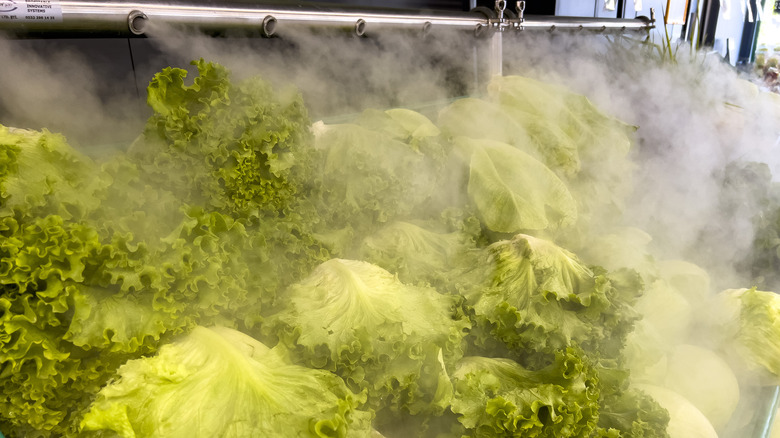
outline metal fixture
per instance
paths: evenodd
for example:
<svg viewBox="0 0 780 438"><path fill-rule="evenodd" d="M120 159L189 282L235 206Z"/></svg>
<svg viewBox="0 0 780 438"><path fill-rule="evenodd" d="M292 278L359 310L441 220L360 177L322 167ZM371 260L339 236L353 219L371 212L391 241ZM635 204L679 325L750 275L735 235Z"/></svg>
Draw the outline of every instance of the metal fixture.
<svg viewBox="0 0 780 438"><path fill-rule="evenodd" d="M127 18L128 28L132 34L137 35L143 35L148 21L148 16L142 12L137 10L134 10L129 13Z"/></svg>
<svg viewBox="0 0 780 438"><path fill-rule="evenodd" d="M272 37L275 32L276 25L277 21L276 18L271 15L267 15L263 20L262 25L262 32L263 36L268 37Z"/></svg>
<svg viewBox="0 0 780 438"><path fill-rule="evenodd" d="M524 28L523 25L525 20L524 16L524 12L526 4L526 2L524 1L517 1L516 3L516 7L518 19L516 27L516 29L521 31L525 29Z"/></svg>
<svg viewBox="0 0 780 438"><path fill-rule="evenodd" d="M506 0L497 1L496 12L489 17L474 11L430 11L380 8L363 10L344 7L323 7L315 5L267 5L244 2L177 1L172 3L155 1L84 1L50 0L51 8L44 17L30 17L25 15L0 14L0 32L12 37L56 37L65 34L83 34L89 36L150 36L149 24L213 32L236 30L256 31L267 37L299 26L318 27L339 27L363 35L367 29L410 29L426 33L445 28L468 31L484 36L497 31L538 29L542 30L593 29L620 32L645 32L654 27L654 21L645 17L629 19L554 17L538 17L528 18L524 16L525 1L516 2L517 16L507 8Z"/></svg>
<svg viewBox="0 0 780 438"><path fill-rule="evenodd" d="M354 30L356 35L358 36L362 36L365 34L366 26L366 22L365 20L361 18L356 21Z"/></svg>

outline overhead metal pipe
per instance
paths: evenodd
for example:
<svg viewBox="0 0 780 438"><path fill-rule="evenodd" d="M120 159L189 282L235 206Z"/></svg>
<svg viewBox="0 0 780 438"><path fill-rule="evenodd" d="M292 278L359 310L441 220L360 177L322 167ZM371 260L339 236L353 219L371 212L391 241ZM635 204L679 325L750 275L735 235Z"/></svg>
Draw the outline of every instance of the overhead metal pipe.
<svg viewBox="0 0 780 438"><path fill-rule="evenodd" d="M54 6L45 12L36 6L41 2L0 0L0 30L22 35L28 33L84 33L125 35L138 33L128 26L128 20L131 14L143 14L150 24L198 29L206 31L259 30L272 19L277 31L285 26L305 25L315 27L332 27L353 28L358 33L369 31L375 26L425 29L442 27L472 30L486 21L481 15L467 12L449 12L387 9L356 9L325 7L314 5L283 5L219 2L163 3L159 2L87 1L51 0L45 3ZM16 11L8 11L16 5Z"/></svg>
<svg viewBox="0 0 780 438"><path fill-rule="evenodd" d="M653 28L654 24L650 19L641 16L633 19L593 18L571 17L543 16L538 16L531 18L526 17L521 23L511 20L513 30L578 30L607 31L611 32L618 31L647 31Z"/></svg>
<svg viewBox="0 0 780 438"><path fill-rule="evenodd" d="M64 33L107 36L145 35L150 25L169 26L212 32L242 30L258 32L266 36L302 25L309 27L337 27L351 30L360 35L384 28L399 28L429 32L439 28L458 29L485 35L506 27L521 29L594 29L628 31L643 31L653 26L646 18L618 20L610 19L547 17L525 18L522 22L508 18L499 26L483 14L477 12L439 11L369 8L325 7L318 5L283 5L228 2L180 2L167 3L148 1L135 2L111 1L23 0L0 0L0 31L13 35L58 36Z"/></svg>

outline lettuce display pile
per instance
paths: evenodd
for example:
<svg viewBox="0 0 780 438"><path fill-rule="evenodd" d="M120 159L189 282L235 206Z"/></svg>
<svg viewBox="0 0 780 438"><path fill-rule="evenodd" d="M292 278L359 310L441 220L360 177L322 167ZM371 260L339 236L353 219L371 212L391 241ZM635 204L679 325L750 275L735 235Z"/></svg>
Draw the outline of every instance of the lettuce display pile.
<svg viewBox="0 0 780 438"><path fill-rule="evenodd" d="M643 344L663 358L667 339L656 335L649 292L664 290L679 294L682 303L709 294L706 273L688 262L656 261L646 253L643 231L616 228L635 166L629 156L634 128L603 114L586 99L565 89L514 76L494 79L485 97L457 99L437 113L424 114L407 109L367 110L344 124L311 123L301 96L292 89L278 90L256 76L235 82L224 67L201 60L190 84L183 69L166 68L149 85L148 102L154 113L139 138L125 151L99 161L80 155L58 134L0 127L0 429L8 437L110 436L129 437L512 437L668 437L679 418L641 385L657 384L641 357ZM777 305L757 292L741 292L742 312L759 325L723 335L765 354L762 372L778 375L777 359L760 346L777 331Z"/></svg>

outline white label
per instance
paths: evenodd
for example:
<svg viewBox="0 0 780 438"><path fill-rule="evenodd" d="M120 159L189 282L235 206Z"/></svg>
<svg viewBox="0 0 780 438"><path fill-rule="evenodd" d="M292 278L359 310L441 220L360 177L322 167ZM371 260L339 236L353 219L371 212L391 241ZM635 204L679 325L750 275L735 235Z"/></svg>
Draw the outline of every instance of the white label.
<svg viewBox="0 0 780 438"><path fill-rule="evenodd" d="M39 22L43 23L48 22L62 22L62 12L59 0L0 0L0 22Z"/></svg>

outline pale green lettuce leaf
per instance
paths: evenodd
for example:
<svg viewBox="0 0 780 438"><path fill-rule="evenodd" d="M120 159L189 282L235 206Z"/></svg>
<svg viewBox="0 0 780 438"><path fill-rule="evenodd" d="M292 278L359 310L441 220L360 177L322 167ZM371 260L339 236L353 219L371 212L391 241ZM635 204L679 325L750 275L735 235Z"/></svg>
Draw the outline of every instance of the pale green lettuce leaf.
<svg viewBox="0 0 780 438"><path fill-rule="evenodd" d="M282 296L279 312L271 316L268 323L279 338L294 351L299 360L306 365L331 370L343 377L349 386L356 390L367 389L371 406L415 414L422 411L441 414L448 404L451 391L446 366L463 355L461 342L469 323L458 316L456 297L441 294L429 287L406 285L391 273L371 263L341 259L333 259L318 266L309 277L291 286Z"/></svg>
<svg viewBox="0 0 780 438"><path fill-rule="evenodd" d="M755 383L773 385L780 383L780 346L777 341L780 330L780 296L774 292L743 288L725 290L716 295L710 303L708 310L712 316L710 328L739 375Z"/></svg>
<svg viewBox="0 0 780 438"><path fill-rule="evenodd" d="M465 295L475 314L477 323L497 339L518 352L551 352L576 343L590 351L612 358L617 357L638 316L632 305L643 290L641 279L635 272L623 271L609 274L600 268L586 266L572 253L550 241L518 233L512 240L499 241L488 247L485 262L490 269L488 286L474 289Z"/></svg>
<svg viewBox="0 0 780 438"><path fill-rule="evenodd" d="M129 361L118 370L119 378L101 390L81 424L84 431L112 431L124 438L160 437L181 438L212 437L370 437L370 413L356 409L361 397L349 391L338 377L330 373L293 365L276 349L271 349L243 333L223 327L206 328L197 326L183 339L162 347L156 356Z"/></svg>
<svg viewBox="0 0 780 438"><path fill-rule="evenodd" d="M564 227L573 223L577 217L577 206L566 185L546 166L531 156L506 144L489 140L476 140L461 137L454 140L469 158L470 166L468 192L479 212L486 227L494 231L513 234L525 230L539 230Z"/></svg>
<svg viewBox="0 0 780 438"><path fill-rule="evenodd" d="M397 274L404 283L428 283L436 287L442 287L442 291L447 290L456 278L456 271L466 265L471 266L476 260L476 245L473 237L462 231L438 232L408 222L396 221L364 239L361 246L361 254L367 260Z"/></svg>

